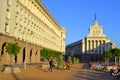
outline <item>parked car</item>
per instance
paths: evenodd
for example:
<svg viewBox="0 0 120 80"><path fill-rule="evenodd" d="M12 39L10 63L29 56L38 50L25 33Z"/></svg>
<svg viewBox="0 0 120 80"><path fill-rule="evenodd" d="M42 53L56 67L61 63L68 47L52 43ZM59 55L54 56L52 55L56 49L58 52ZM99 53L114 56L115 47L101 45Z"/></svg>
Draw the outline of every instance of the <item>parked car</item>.
<svg viewBox="0 0 120 80"><path fill-rule="evenodd" d="M89 62L90 68L96 70L103 70L107 72L109 72L111 70L112 66L113 65L106 65L103 63L99 64L101 63L95 62Z"/></svg>
<svg viewBox="0 0 120 80"><path fill-rule="evenodd" d="M104 65L104 66L103 70L107 72L111 72L110 71L112 68L112 66Z"/></svg>

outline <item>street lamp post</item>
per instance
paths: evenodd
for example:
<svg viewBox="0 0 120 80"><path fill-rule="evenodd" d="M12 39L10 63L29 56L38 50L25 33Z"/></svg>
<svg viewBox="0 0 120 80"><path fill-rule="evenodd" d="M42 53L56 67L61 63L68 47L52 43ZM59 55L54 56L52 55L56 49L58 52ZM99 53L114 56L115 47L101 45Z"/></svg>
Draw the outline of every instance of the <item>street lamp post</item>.
<svg viewBox="0 0 120 80"><path fill-rule="evenodd" d="M30 33L26 33L26 48L25 52L26 50L25 54L25 58L24 65L24 69L26 69L26 65L27 53L27 40L28 42L27 35L30 34L35 34L32 32Z"/></svg>

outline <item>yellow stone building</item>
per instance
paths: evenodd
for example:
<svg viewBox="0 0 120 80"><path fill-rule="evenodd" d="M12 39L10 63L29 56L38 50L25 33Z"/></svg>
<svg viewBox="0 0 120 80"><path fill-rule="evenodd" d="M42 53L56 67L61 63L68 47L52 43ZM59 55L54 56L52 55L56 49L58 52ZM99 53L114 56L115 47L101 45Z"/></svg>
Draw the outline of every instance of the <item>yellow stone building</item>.
<svg viewBox="0 0 120 80"><path fill-rule="evenodd" d="M98 21L96 19L96 15L95 18L94 22L92 26L90 26L89 30L89 34L83 39L72 43L68 45L67 45L66 49L66 53L69 54L74 54L78 56L79 58L80 56L81 61L95 61L102 60L103 58L102 53L103 55L103 51L108 50L112 48L115 48L115 46L113 42L107 38L107 36L103 34L102 26L99 26Z"/></svg>
<svg viewBox="0 0 120 80"><path fill-rule="evenodd" d="M9 61L9 56L5 51L5 47L6 43L11 42L18 42L21 48L20 54L16 55L14 59L16 63L24 63L26 58L27 63L39 63L40 61L40 49L42 48L46 48L64 53L65 53L65 45L66 29L62 28L55 20L44 6L40 0L0 0L0 64L7 64ZM26 52L27 50L27 54Z"/></svg>

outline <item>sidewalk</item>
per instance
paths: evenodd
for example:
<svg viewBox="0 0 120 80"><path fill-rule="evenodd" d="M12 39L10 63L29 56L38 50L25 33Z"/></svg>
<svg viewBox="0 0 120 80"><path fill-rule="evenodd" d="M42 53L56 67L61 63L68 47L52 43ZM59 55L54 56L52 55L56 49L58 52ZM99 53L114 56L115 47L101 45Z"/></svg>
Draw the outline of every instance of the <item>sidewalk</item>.
<svg viewBox="0 0 120 80"><path fill-rule="evenodd" d="M22 73L15 73L9 74L11 73L6 73L0 72L0 80L115 80L107 73L102 71L90 70L87 64L80 63L82 64L78 64L72 65L71 70L69 72L62 69L53 69L53 72L48 72L48 69L42 68L41 68L38 66L33 67L32 65L30 68L30 66L26 69L20 68L21 72Z"/></svg>
<svg viewBox="0 0 120 80"><path fill-rule="evenodd" d="M30 68L24 69L20 68L21 72L22 73L15 73L9 74L11 73L6 73L0 72L0 80L69 80L78 70L79 69L84 65L82 64L77 64L72 66L70 71L68 72L64 70L60 69L53 69L53 72L48 72L48 69L41 68L38 66L32 67L28 67Z"/></svg>
<svg viewBox="0 0 120 80"><path fill-rule="evenodd" d="M110 74L106 72L102 71L92 70L88 67L88 64L86 64L81 68L77 71L77 73L69 80L114 80L112 76L110 76Z"/></svg>

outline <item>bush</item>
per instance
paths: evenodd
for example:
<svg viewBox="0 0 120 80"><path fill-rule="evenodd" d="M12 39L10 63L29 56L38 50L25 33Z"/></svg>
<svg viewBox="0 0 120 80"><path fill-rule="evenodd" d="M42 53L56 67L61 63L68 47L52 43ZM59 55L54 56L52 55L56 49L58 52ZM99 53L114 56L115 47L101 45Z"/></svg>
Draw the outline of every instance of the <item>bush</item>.
<svg viewBox="0 0 120 80"><path fill-rule="evenodd" d="M51 57L56 59L59 58L60 55L62 55L62 53L57 51L52 50L44 48L40 51L42 57L48 60L48 62Z"/></svg>

